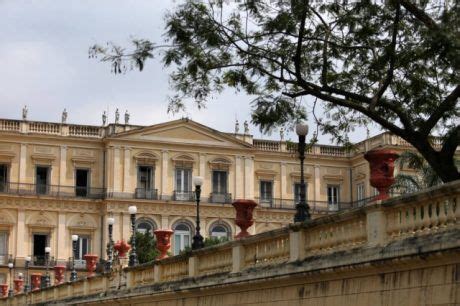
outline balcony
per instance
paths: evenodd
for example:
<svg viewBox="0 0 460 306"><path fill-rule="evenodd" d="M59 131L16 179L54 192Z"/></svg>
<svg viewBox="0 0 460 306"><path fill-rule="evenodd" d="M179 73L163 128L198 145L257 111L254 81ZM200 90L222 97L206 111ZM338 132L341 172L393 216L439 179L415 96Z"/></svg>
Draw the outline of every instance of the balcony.
<svg viewBox="0 0 460 306"><path fill-rule="evenodd" d="M362 206L372 201L373 197L354 202L339 202L335 204L331 205L326 201L309 201L307 198L307 202L310 208L310 213L323 213L341 211L350 209L356 207ZM266 208L282 209L291 210L295 210L298 200L292 199L284 199L264 197L259 197L254 199L259 203L259 207Z"/></svg>
<svg viewBox="0 0 460 306"><path fill-rule="evenodd" d="M0 253L0 266L3 265L7 265L11 260L12 262L12 255L10 254L4 253Z"/></svg>
<svg viewBox="0 0 460 306"><path fill-rule="evenodd" d="M72 186L50 185L40 184L18 183L4 182L0 184L0 193L8 194L23 195L41 195L59 197L78 197L94 199L100 199L104 198L105 192L105 188L83 187Z"/></svg>
<svg viewBox="0 0 460 306"><path fill-rule="evenodd" d="M195 193L192 191L181 191L175 190L173 193L173 200L176 201L181 201L194 202L195 200Z"/></svg>
<svg viewBox="0 0 460 306"><path fill-rule="evenodd" d="M214 203L221 203L225 204L232 203L232 194L230 193L220 193L214 192L210 194L209 202Z"/></svg>
<svg viewBox="0 0 460 306"><path fill-rule="evenodd" d="M45 267L46 265L46 256L44 255L34 255L32 258L32 260L31 265L35 267ZM49 262L49 267L52 267L56 265L56 261L54 257L50 257Z"/></svg>
<svg viewBox="0 0 460 306"><path fill-rule="evenodd" d="M135 191L134 197L137 199L143 199L158 200L158 193L157 189L150 189L140 188L136 188Z"/></svg>

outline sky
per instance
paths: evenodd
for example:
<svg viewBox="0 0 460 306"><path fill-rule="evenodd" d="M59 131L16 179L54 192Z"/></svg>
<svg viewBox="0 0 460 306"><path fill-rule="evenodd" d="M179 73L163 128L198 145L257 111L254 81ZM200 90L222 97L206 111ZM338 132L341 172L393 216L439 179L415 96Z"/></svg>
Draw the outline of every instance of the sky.
<svg viewBox="0 0 460 306"><path fill-rule="evenodd" d="M0 82L0 118L20 119L23 106L28 105L28 120L60 122L62 110L67 109L69 123L100 125L103 110L109 111L109 122L113 122L115 109L119 108L121 116L128 110L131 124L151 125L187 116L193 120L223 132L233 132L236 118L242 126L245 120L250 121L250 103L252 99L244 94L228 90L212 99L205 110L199 110L190 103L186 113L167 114L168 95L172 95L168 83L168 72L158 58L148 61L143 72L133 71L116 75L110 73L110 65L88 57L88 48L96 43L102 44L108 41L121 45L129 46L130 38L144 38L159 42L163 40L164 14L178 5L176 1L154 0L119 1L115 0L65 0L0 0ZM263 135L256 126L250 125L250 131L256 138L279 139L279 134ZM366 134L363 128L349 135L352 141L362 141ZM330 143L330 136L319 135L320 143ZM292 131L286 133L286 139L297 139ZM378 134L379 130L373 127L370 135Z"/></svg>

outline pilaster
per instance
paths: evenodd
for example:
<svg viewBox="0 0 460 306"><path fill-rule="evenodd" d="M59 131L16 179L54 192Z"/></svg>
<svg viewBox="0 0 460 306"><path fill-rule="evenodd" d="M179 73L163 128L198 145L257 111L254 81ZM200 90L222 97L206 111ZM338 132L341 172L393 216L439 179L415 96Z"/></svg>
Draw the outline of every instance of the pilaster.
<svg viewBox="0 0 460 306"><path fill-rule="evenodd" d="M67 161L67 146L65 145L60 147L60 154L59 173L59 185L63 186L67 185L66 182Z"/></svg>
<svg viewBox="0 0 460 306"><path fill-rule="evenodd" d="M124 166L123 173L123 192L132 192L130 184L130 177L131 155L131 148L127 147L124 150L124 161L123 168Z"/></svg>
<svg viewBox="0 0 460 306"><path fill-rule="evenodd" d="M162 173L161 178L161 188L160 193L162 196L166 196L169 198L170 194L171 196L172 191L168 189L168 169L169 155L169 151L165 150L162 150L161 172Z"/></svg>
<svg viewBox="0 0 460 306"><path fill-rule="evenodd" d="M113 149L114 154L113 157L113 179L114 183L113 186L113 191L116 192L120 192L122 188L121 187L121 176L120 157L120 147L116 145Z"/></svg>
<svg viewBox="0 0 460 306"><path fill-rule="evenodd" d="M19 169L19 173L18 182L21 183L26 183L26 175L27 155L27 144L21 144L20 149Z"/></svg>
<svg viewBox="0 0 460 306"><path fill-rule="evenodd" d="M70 240L68 238L67 240L66 221L66 216L65 212L59 212L58 217L58 221L57 236L55 248L57 250L56 255L57 253L57 260L60 262L65 262L69 254L71 254L70 250L69 250L65 247L69 244L66 242Z"/></svg>
<svg viewBox="0 0 460 306"><path fill-rule="evenodd" d="M320 166L318 165L314 165L314 200L315 202L320 201L321 197L321 183L320 170Z"/></svg>

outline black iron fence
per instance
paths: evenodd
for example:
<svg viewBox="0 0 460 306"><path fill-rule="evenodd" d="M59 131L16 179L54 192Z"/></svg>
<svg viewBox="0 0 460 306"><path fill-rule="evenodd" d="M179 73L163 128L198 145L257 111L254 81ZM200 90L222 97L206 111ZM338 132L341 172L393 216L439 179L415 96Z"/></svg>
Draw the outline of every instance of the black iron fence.
<svg viewBox="0 0 460 306"><path fill-rule="evenodd" d="M214 192L212 193L211 193L209 198L209 202L214 203L218 203L227 204L232 203L232 194L230 193L222 193Z"/></svg>
<svg viewBox="0 0 460 306"><path fill-rule="evenodd" d="M3 182L0 186L0 193L23 195L42 195L46 196L67 197L79 197L96 199L100 199L104 198L105 194L105 188L86 187L74 186L50 185L41 184L21 183Z"/></svg>

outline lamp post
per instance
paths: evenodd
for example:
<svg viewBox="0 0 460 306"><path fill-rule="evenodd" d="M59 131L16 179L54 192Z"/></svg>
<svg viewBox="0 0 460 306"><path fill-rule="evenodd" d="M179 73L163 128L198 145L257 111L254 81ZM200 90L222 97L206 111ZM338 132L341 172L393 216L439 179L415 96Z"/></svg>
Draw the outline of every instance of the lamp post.
<svg viewBox="0 0 460 306"><path fill-rule="evenodd" d="M304 178L304 170L305 148L305 142L306 136L308 132L308 126L300 123L296 125L296 132L299 137L298 151L299 155L300 163L301 176L300 187L300 199L298 204L296 204L296 213L294 217L294 222L303 222L311 218L309 211L309 207L306 201L306 188Z"/></svg>
<svg viewBox="0 0 460 306"><path fill-rule="evenodd" d="M51 248L49 247L45 247L45 258L46 266L45 283L45 287L49 287L51 285L49 272L50 256Z"/></svg>
<svg viewBox="0 0 460 306"><path fill-rule="evenodd" d="M13 277L12 273L14 265L13 262L9 262L8 264L10 280L10 284L8 293L8 297L12 297L14 296L13 285Z"/></svg>
<svg viewBox="0 0 460 306"><path fill-rule="evenodd" d="M195 186L196 204L197 202L196 208L197 206L196 227L196 233L193 237L192 250L203 248L204 246L203 238L200 233L200 224L199 207L201 190L201 186L203 183L203 177L197 176L196 175L193 179L193 183Z"/></svg>
<svg viewBox="0 0 460 306"><path fill-rule="evenodd" d="M29 278L29 266L31 261L31 257L30 256L26 256L25 259L25 279L24 292L27 293L30 291Z"/></svg>
<svg viewBox="0 0 460 306"><path fill-rule="evenodd" d="M72 235L72 269L70 277L70 281L73 282L77 280L77 273L75 269L75 262L77 243L79 237L77 236L79 235Z"/></svg>
<svg viewBox="0 0 460 306"><path fill-rule="evenodd" d="M113 260L113 247L114 243L113 238L113 225L115 221L113 217L108 217L110 218L107 218L109 240L107 244L107 255L106 272L110 272L112 270Z"/></svg>
<svg viewBox="0 0 460 306"><path fill-rule="evenodd" d="M135 238L136 232L136 224L135 226L136 219L137 207L135 206L129 206L128 210L131 217L132 236L131 239L131 248L129 258L128 266L132 267L137 265L138 264L138 260L136 252L136 245L135 247L136 242Z"/></svg>

